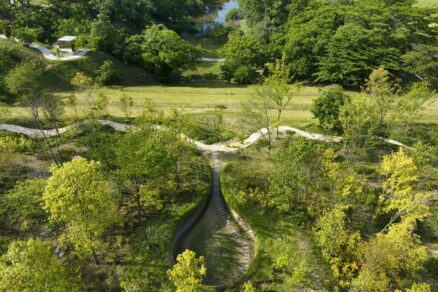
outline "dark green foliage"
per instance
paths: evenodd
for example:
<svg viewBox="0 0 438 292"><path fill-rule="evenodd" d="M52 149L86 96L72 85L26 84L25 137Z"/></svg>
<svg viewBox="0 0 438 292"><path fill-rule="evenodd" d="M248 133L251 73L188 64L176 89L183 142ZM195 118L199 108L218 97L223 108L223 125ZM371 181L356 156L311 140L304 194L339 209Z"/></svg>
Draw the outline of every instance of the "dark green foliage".
<svg viewBox="0 0 438 292"><path fill-rule="evenodd" d="M98 69L96 73L97 73L95 80L98 84L102 85L106 85L111 84L119 80L119 73L117 68L113 63L112 61L108 60L106 60Z"/></svg>
<svg viewBox="0 0 438 292"><path fill-rule="evenodd" d="M322 147L316 143L300 138L300 139L292 141L275 156L273 163L274 167L268 195L269 205L283 213L288 213L293 210L302 211L307 215L309 207L320 201L319 200L318 180L321 176L321 163Z"/></svg>
<svg viewBox="0 0 438 292"><path fill-rule="evenodd" d="M433 88L438 89L438 47L429 45L420 45L413 50L402 56L407 73L408 72L415 76L422 81L428 82Z"/></svg>
<svg viewBox="0 0 438 292"><path fill-rule="evenodd" d="M248 65L243 65L238 67L237 68L233 73L233 77L235 81L241 84L250 84L255 83L259 76L259 75L256 70L256 69Z"/></svg>
<svg viewBox="0 0 438 292"><path fill-rule="evenodd" d="M200 47L196 47L183 40L178 34L162 25L151 25L146 28L143 35L143 40L140 46L141 47L142 63L145 69L152 73L161 81L169 81L173 74L178 72L176 71L180 69L189 69L194 67L197 58L201 57L202 51ZM134 44L133 47L134 51L138 48ZM136 56L128 57L127 58L132 60ZM133 39L134 43L140 39Z"/></svg>
<svg viewBox="0 0 438 292"><path fill-rule="evenodd" d="M19 63L21 59L18 53L15 49L10 48L6 48L4 49L0 49L0 96L3 95L8 95L8 92L5 85L5 78L9 71L13 68ZM7 98L0 97L0 101Z"/></svg>
<svg viewBox="0 0 438 292"><path fill-rule="evenodd" d="M36 8L23 11L16 13L15 18L12 24L13 30L12 34L21 40L23 32L28 27L29 31L39 32L37 33L33 33L36 38L31 40L32 41L38 40L39 42L50 43L55 40L54 34L58 17L51 11L47 9L41 8Z"/></svg>
<svg viewBox="0 0 438 292"><path fill-rule="evenodd" d="M288 24L289 30L285 48L285 55L291 71L295 75L321 82L337 82L346 86L359 87L374 68L383 65L391 71L403 71L402 55L411 50L412 44L433 42L436 35L432 26L428 25L434 21L430 18L431 10L412 7L412 1L407 1L386 3L376 0L358 1L353 4L331 3L324 5L315 2L302 12L291 17Z"/></svg>
<svg viewBox="0 0 438 292"><path fill-rule="evenodd" d="M30 180L19 181L4 197L0 206L2 212L1 216L3 222L6 222L6 228L19 232L26 232L38 230L42 223L46 223L47 219L47 215L42 208L42 195L46 182L44 179L28 179Z"/></svg>
<svg viewBox="0 0 438 292"><path fill-rule="evenodd" d="M231 75L238 83L247 84L255 82L257 78L257 74L256 70L264 65L265 60L262 43L257 39L251 36L245 35L238 31L230 33L228 43L223 47L222 52L224 56L227 59L225 64L221 68L223 72L223 75L226 80L231 80Z"/></svg>
<svg viewBox="0 0 438 292"><path fill-rule="evenodd" d="M318 98L314 100L311 110L315 118L317 118L319 122L319 126L325 131L329 133L342 134L343 132L342 125L339 119L341 109L345 103L349 101L349 97L343 93L342 88L333 88L335 89L324 90Z"/></svg>
<svg viewBox="0 0 438 292"><path fill-rule="evenodd" d="M0 34L4 34L6 37L10 37L12 28L11 25L10 21L3 19L1 19L0 22Z"/></svg>

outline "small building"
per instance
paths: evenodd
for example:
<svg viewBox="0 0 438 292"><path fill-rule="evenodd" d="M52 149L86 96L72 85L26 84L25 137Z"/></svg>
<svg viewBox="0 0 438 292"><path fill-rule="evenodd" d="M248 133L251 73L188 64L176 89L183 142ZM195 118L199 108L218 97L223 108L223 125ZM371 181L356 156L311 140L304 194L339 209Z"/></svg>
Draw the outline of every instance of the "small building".
<svg viewBox="0 0 438 292"><path fill-rule="evenodd" d="M60 38L53 44L53 47L58 48L59 48L61 52L69 53L73 53L73 48L72 43L76 38L76 36L64 36Z"/></svg>

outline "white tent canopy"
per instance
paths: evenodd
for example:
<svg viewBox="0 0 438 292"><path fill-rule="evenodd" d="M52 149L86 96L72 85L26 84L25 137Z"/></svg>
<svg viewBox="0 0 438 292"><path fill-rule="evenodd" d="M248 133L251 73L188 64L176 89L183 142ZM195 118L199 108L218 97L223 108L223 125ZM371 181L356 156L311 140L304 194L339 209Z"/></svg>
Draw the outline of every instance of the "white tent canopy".
<svg viewBox="0 0 438 292"><path fill-rule="evenodd" d="M64 36L60 38L56 41L60 42L58 41L65 42L70 42L76 39L76 36Z"/></svg>

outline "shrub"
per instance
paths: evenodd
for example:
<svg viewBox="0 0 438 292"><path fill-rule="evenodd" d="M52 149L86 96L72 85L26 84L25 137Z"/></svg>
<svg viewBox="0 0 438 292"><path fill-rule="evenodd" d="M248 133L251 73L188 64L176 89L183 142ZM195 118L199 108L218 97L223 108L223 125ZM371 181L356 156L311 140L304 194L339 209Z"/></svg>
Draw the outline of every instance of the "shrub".
<svg viewBox="0 0 438 292"><path fill-rule="evenodd" d="M97 73L97 75L95 79L98 84L103 85L111 84L119 80L119 72L117 68L112 61L108 60L107 60L98 68Z"/></svg>
<svg viewBox="0 0 438 292"><path fill-rule="evenodd" d="M6 137L0 137L0 152L25 152L31 150L34 145L32 140L30 140L21 136L22 137L15 138L8 136L4 136Z"/></svg>
<svg viewBox="0 0 438 292"><path fill-rule="evenodd" d="M233 79L234 77L235 81L241 84L250 84L255 83L258 77L258 74L255 68L254 68L250 66L244 65L239 67L235 70L233 74Z"/></svg>
<svg viewBox="0 0 438 292"><path fill-rule="evenodd" d="M344 94L343 90L340 88L333 88L335 89L324 90L318 98L314 100L311 110L313 114L319 121L319 126L325 131L330 133L341 134L343 133L343 130L341 122L339 118L341 109L345 103L349 100L348 96Z"/></svg>

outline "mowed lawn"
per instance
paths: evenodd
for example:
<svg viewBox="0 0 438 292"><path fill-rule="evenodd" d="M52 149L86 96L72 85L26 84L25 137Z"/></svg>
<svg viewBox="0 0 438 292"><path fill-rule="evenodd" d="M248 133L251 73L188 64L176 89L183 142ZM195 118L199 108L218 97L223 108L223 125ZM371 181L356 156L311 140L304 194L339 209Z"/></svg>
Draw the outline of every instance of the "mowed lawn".
<svg viewBox="0 0 438 292"><path fill-rule="evenodd" d="M220 106L223 110L225 121L235 132L254 125L242 125L241 119L242 109L242 102L255 96L253 87L230 84L220 79L220 63L199 63L197 69L183 72L183 81L172 85L159 85L153 78L138 67L126 65L114 58L102 53L93 53L82 60L73 62L47 62L40 54L34 50L22 47L9 41L0 40L0 48L8 46L17 48L26 59L39 61L47 64L49 69L45 83L61 97L66 97L73 94L69 81L75 72L93 72L95 67L102 63L106 59L110 58L119 69L123 78L118 86L103 87L96 90L96 94L102 93L108 97L109 103L106 114L116 117L124 117L120 104L120 97L125 94L133 98L134 106L131 111L133 117L140 115L143 111L145 99L150 99L158 109L168 114L175 107L194 116L213 111ZM283 115L283 124L299 127L304 127L316 123L310 110L313 101L325 87L319 86L304 86L301 91L292 100ZM0 111L0 119L7 122L23 123L22 121L31 119L29 111L16 105L0 105L0 109L7 108L11 115L7 116ZM425 112L417 122L438 124L438 94ZM75 111L67 106L64 120L70 120L74 117ZM79 100L79 115L88 107L84 100ZM353 96L357 94L356 92L348 92Z"/></svg>
<svg viewBox="0 0 438 292"><path fill-rule="evenodd" d="M225 107L224 112L226 121L229 120L234 126L243 112L242 107L242 102L250 98L253 98L254 90L251 86L244 86L230 85L221 81L199 81L177 85L153 85L126 87L104 87L96 91L106 95L109 99L109 104L107 109L107 113L112 116L119 117L124 117L120 104L120 97L125 94L133 98L134 106L131 111L133 116L139 116L143 111L145 99L150 99L156 107L166 113L170 113L172 109L177 108L187 113L193 113L194 116L212 111L219 106ZM310 86L304 86L299 94L295 96L283 114L283 124L300 127L304 127L315 122L312 114L310 110L313 100L319 95L323 87ZM418 122L438 124L438 96L428 105L427 109L418 120ZM21 118L29 118L29 112L25 109L18 106L8 106L9 110L14 121ZM67 108L66 113L66 118L71 118L73 113L72 108ZM79 108L85 109L87 106L85 101L80 101ZM73 92L65 92L58 94L61 96L71 95ZM350 95L356 95L352 91Z"/></svg>

